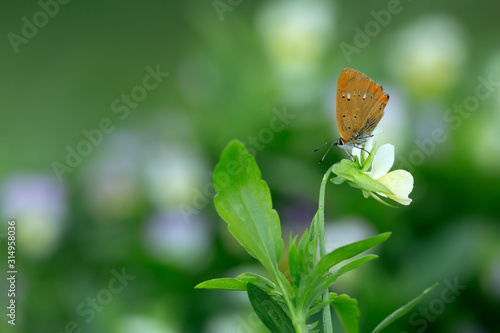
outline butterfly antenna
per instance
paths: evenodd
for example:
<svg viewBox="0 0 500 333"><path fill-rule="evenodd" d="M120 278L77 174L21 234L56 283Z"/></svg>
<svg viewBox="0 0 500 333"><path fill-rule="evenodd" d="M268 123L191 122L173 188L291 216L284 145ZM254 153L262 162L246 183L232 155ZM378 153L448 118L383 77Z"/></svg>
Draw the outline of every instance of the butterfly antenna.
<svg viewBox="0 0 500 333"><path fill-rule="evenodd" d="M335 140L336 139L333 139L327 142L321 146L313 150L313 152L315 152L319 150L328 144Z"/></svg>
<svg viewBox="0 0 500 333"><path fill-rule="evenodd" d="M335 144L335 142L331 143L331 144L326 152L323 156L321 160L320 159L319 164L321 164L330 150ZM335 140L332 140L327 143L334 141Z"/></svg>

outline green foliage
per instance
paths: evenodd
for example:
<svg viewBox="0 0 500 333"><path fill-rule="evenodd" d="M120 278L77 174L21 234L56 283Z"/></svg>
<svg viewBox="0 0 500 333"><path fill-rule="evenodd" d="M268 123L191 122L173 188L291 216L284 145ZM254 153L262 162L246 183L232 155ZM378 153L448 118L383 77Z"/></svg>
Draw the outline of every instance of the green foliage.
<svg viewBox="0 0 500 333"><path fill-rule="evenodd" d="M364 191L371 192L375 192L389 194L393 193L384 185L363 172L363 169L356 163L352 161L344 159L338 163L333 166L333 172L339 176L331 180L336 184L340 184L345 180L347 180L351 186L358 188Z"/></svg>
<svg viewBox="0 0 500 333"><path fill-rule="evenodd" d="M397 319L404 315L409 311L426 295L434 289L438 285L436 283L430 287L425 290L418 296L405 305L401 307L395 311L382 321L371 333L375 333L379 332Z"/></svg>
<svg viewBox="0 0 500 333"><path fill-rule="evenodd" d="M290 332L294 332L293 325L289 317L275 300L261 289L252 283L248 283L247 290L249 299L254 310L259 318L271 332L275 333Z"/></svg>
<svg viewBox="0 0 500 333"><path fill-rule="evenodd" d="M259 260L268 271L277 270L277 264L283 251L283 241L281 237L281 231L278 214L272 207L270 191L266 183L261 178L261 174L253 156L249 155L243 144L238 141L233 141L228 144L222 155L219 163L214 170L213 181L217 194L214 199L215 206L219 214L228 224L228 229L244 248L253 256Z"/></svg>
<svg viewBox="0 0 500 333"><path fill-rule="evenodd" d="M359 310L357 306L357 300L353 299L346 295L342 295L338 296L332 293L330 296L331 300L331 304L336 311L347 333L355 333L359 331L359 324L358 320L360 316Z"/></svg>
<svg viewBox="0 0 500 333"><path fill-rule="evenodd" d="M262 263L271 277L271 281L254 273L244 273L234 278L224 278L211 280L200 283L195 287L201 289L246 290L253 308L260 319L271 332L315 332L316 323L306 323L313 314L325 309L324 313L330 314L330 305L334 308L348 333L358 332L360 314L355 300L346 295L328 294L328 289L333 282L342 275L378 257L372 254L356 258L355 257L387 240L392 233L388 232L340 247L317 260L318 248L325 245L319 242L324 239L323 216L321 208L312 220L310 231L306 230L297 243L298 237L290 235L288 254L288 261L292 284L278 269L278 262L282 254L283 246L278 214L273 208L269 188L261 178L261 174L254 159L240 142L232 141L223 152L219 163L215 169L213 179L217 194L214 199L216 208L220 215L228 223L228 228L233 235L248 252ZM381 329L405 313L429 291L426 290L422 295L384 320L376 329ZM351 161L344 161L337 170L343 178L348 180L362 177L362 173L352 172ZM380 191L379 185L368 183L366 190ZM331 332L332 328L325 325L325 332ZM323 182L325 185L330 169Z"/></svg>

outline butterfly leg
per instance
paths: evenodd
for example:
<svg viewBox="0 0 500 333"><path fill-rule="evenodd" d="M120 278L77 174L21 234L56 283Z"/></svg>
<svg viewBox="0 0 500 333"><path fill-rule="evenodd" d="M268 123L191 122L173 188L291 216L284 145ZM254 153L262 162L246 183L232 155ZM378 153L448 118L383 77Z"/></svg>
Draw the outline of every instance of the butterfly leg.
<svg viewBox="0 0 500 333"><path fill-rule="evenodd" d="M368 151L363 147L355 147L364 151L370 155L370 152Z"/></svg>
<svg viewBox="0 0 500 333"><path fill-rule="evenodd" d="M345 149L345 151L348 155L352 161L354 161L354 157L353 156L348 150L349 149Z"/></svg>

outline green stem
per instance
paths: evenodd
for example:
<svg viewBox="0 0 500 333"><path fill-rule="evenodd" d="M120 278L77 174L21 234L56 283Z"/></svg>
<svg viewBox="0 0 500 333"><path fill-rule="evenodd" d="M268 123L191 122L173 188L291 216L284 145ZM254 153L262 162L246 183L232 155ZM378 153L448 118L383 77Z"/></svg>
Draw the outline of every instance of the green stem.
<svg viewBox="0 0 500 333"><path fill-rule="evenodd" d="M305 328L305 321L298 318L295 312L295 308L291 299L290 299L288 291L283 280L282 275L275 271L274 274L274 278L283 296L288 308L290 312L292 322L297 333L308 333L304 330Z"/></svg>
<svg viewBox="0 0 500 333"><path fill-rule="evenodd" d="M319 236L319 245L320 259L326 255L325 241L324 220L324 207L325 187L333 168L333 164L327 171L323 177L320 189L319 205L318 212L318 223L317 228ZM324 333L333 333L332 319L331 316L330 306L328 303L323 309L323 317ZM329 291L327 287L323 294L323 301L329 300Z"/></svg>

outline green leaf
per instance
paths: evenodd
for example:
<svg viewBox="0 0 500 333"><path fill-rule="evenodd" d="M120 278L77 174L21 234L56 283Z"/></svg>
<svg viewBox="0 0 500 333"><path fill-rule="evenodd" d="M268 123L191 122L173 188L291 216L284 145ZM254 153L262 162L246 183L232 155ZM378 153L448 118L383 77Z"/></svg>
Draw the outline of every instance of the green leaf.
<svg viewBox="0 0 500 333"><path fill-rule="evenodd" d="M236 279L240 280L246 283L251 283L257 286L264 291L269 294L274 294L278 295L278 293L276 289L276 285L268 279L256 274L247 272L236 276Z"/></svg>
<svg viewBox="0 0 500 333"><path fill-rule="evenodd" d="M353 162L349 160L345 159L344 159L337 163L333 166L332 171L337 175L347 180L352 181L352 173L355 172L359 172L359 167Z"/></svg>
<svg viewBox="0 0 500 333"><path fill-rule="evenodd" d="M247 292L252 306L258 317L271 332L274 333L290 332L291 333L295 332L292 322L288 315L284 311L280 305L270 296L254 284L248 282L247 288Z"/></svg>
<svg viewBox="0 0 500 333"><path fill-rule="evenodd" d="M374 157L374 153L376 146L375 144L372 148L372 149L366 160L364 161L361 167L361 171L363 172L367 171L371 164Z"/></svg>
<svg viewBox="0 0 500 333"><path fill-rule="evenodd" d="M370 238L356 242L340 247L329 253L320 260L317 265L314 269L311 275L313 280L321 278L324 274L328 272L330 268L344 260L351 258L383 242L392 234L390 232L386 232Z"/></svg>
<svg viewBox="0 0 500 333"><path fill-rule="evenodd" d="M331 304L336 311L347 333L357 333L359 330L359 321L360 313L357 305L357 301L351 298L347 295L340 295L338 296L334 296Z"/></svg>
<svg viewBox="0 0 500 333"><path fill-rule="evenodd" d="M286 289L284 292L286 292L292 297L293 297L295 293L293 287L285 275L280 271L279 270L279 275L281 278L282 283L284 284Z"/></svg>
<svg viewBox="0 0 500 333"><path fill-rule="evenodd" d="M219 163L214 170L213 181L217 194L214 199L215 206L219 214L228 224L228 229L243 247L253 256L258 259L269 272L277 273L277 264L283 252L283 242L278 214L272 207L270 191L267 185L261 178L261 174L253 156L251 156L241 142L235 140L230 142L223 152Z"/></svg>
<svg viewBox="0 0 500 333"><path fill-rule="evenodd" d="M362 190L373 192L378 192L386 194L394 194L387 187L378 181L372 178L368 175L358 170L352 174L352 178L354 183Z"/></svg>
<svg viewBox="0 0 500 333"><path fill-rule="evenodd" d="M357 259L343 267L333 274L329 273L330 268L342 261L349 259L383 242L392 234L388 232L360 241L340 247L323 257L313 269L311 273L301 279L304 280L297 293L298 303L298 308L307 310L314 300L325 290L341 275L353 269L366 262L375 258L374 256L368 256Z"/></svg>
<svg viewBox="0 0 500 333"><path fill-rule="evenodd" d="M339 185L343 183L345 180L345 178L338 176L331 178L330 181L335 184Z"/></svg>
<svg viewBox="0 0 500 333"><path fill-rule="evenodd" d="M310 308L307 314L307 317L305 318L309 318L312 315L322 310L325 306L330 304L333 301L334 297L338 294L333 293L329 293L330 297L328 300L324 301L319 297L318 298L315 305Z"/></svg>
<svg viewBox="0 0 500 333"><path fill-rule="evenodd" d="M196 286L195 285L195 289L209 289L224 290L247 291L247 283L251 282L267 292L270 293L276 292L274 283L263 277L253 273L243 273L234 278L223 278L208 280L201 283Z"/></svg>
<svg viewBox="0 0 500 333"><path fill-rule="evenodd" d="M365 263L374 259L378 258L378 256L373 254L371 254L362 257L351 262L343 266L336 272L333 275L337 278L342 275L356 268Z"/></svg>
<svg viewBox="0 0 500 333"><path fill-rule="evenodd" d="M228 290L245 291L247 282L240 280L232 278L221 278L215 279L205 281L195 286L195 289L209 289L224 290Z"/></svg>
<svg viewBox="0 0 500 333"><path fill-rule="evenodd" d="M298 288L300 284L301 274L302 271L301 266L301 262L297 248L295 243L297 236L293 239L290 238L289 248L288 255L289 267L294 289Z"/></svg>
<svg viewBox="0 0 500 333"><path fill-rule="evenodd" d="M311 225L309 233L310 238L313 238L311 239L318 237L318 230L320 230L319 225L318 225L320 222L319 210L318 210L313 218L312 222L311 220Z"/></svg>
<svg viewBox="0 0 500 333"><path fill-rule="evenodd" d="M372 178L367 174L361 171L359 166L353 162L345 159L338 163L333 166L333 172L339 176L349 181L351 185L362 190L370 192L378 192L386 194L392 194L392 192L384 185L378 181ZM337 184L341 182L337 179L331 181Z"/></svg>
<svg viewBox="0 0 500 333"><path fill-rule="evenodd" d="M306 229L299 243L298 250L299 251L302 264L302 269L304 273L309 274L313 268L316 264L318 248L318 244L319 236L316 232L314 235L311 231L310 235Z"/></svg>
<svg viewBox="0 0 500 333"><path fill-rule="evenodd" d="M434 285L428 288L417 297L415 298L405 305L401 307L395 311L382 321L371 333L375 333L379 332L393 322L405 314L413 308L420 300L437 286L437 282Z"/></svg>

